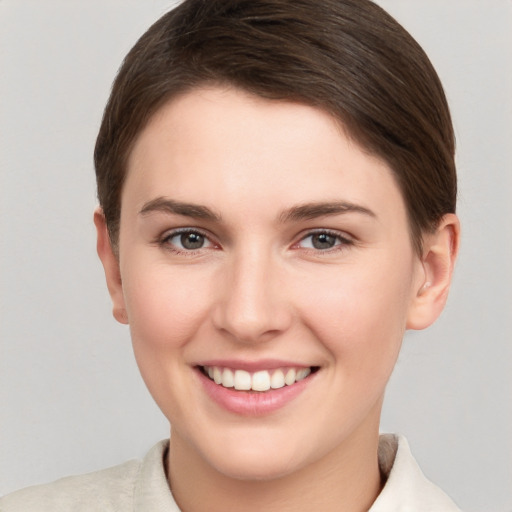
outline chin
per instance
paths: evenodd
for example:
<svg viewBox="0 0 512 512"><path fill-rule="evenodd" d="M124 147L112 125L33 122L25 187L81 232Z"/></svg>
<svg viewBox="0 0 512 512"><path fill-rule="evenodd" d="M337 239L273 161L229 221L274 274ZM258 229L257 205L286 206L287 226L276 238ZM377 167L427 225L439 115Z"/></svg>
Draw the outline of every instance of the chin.
<svg viewBox="0 0 512 512"><path fill-rule="evenodd" d="M220 473L230 478L246 481L269 481L284 477L299 470L308 464L309 457L300 446L285 446L283 442L278 443L265 441L258 443L253 437L252 442L241 446L237 443L228 446L219 444L215 452L207 455L210 465Z"/></svg>
<svg viewBox="0 0 512 512"><path fill-rule="evenodd" d="M238 457L233 460L225 460L220 463L216 469L225 476L230 478L242 481L271 481L285 477L298 470L302 466L281 460L270 460L266 453L263 457L261 454L258 458L242 460Z"/></svg>

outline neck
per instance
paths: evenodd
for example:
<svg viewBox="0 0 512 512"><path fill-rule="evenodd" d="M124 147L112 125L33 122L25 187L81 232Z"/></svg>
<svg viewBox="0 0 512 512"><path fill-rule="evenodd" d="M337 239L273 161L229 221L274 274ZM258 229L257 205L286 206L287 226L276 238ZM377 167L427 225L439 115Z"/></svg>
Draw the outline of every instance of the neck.
<svg viewBox="0 0 512 512"><path fill-rule="evenodd" d="M372 435L357 433L324 457L288 475L273 480L241 480L224 475L210 466L187 442L174 432L171 438L168 472L174 497L183 512L194 512L207 510L211 512L223 512L233 510L276 512L322 510L326 512L343 510L347 512L359 512L368 511L381 489L381 479L378 464L378 428Z"/></svg>

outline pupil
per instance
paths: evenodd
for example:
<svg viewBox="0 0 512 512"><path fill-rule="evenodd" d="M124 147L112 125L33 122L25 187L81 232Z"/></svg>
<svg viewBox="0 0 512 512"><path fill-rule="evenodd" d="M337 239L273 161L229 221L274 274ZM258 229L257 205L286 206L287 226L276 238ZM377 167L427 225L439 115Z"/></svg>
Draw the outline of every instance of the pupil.
<svg viewBox="0 0 512 512"><path fill-rule="evenodd" d="M186 233L181 235L181 242L184 248L189 249L197 249L202 247L204 243L204 236L200 234L196 233Z"/></svg>
<svg viewBox="0 0 512 512"><path fill-rule="evenodd" d="M336 239L334 236L324 233L320 234L313 235L312 240L312 244L314 248L319 249L327 249L331 248L335 245Z"/></svg>

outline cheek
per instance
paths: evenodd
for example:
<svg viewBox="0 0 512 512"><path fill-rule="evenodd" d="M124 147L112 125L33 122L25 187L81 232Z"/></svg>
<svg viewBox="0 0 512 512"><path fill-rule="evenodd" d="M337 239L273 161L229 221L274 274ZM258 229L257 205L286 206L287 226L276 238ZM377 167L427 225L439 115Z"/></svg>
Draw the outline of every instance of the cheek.
<svg viewBox="0 0 512 512"><path fill-rule="evenodd" d="M200 275L189 272L180 268L174 269L161 265L153 269L130 276L129 280L123 281L125 300L134 345L146 345L154 350L167 350L180 347L187 343L199 327L207 314L209 292L206 286L207 281Z"/></svg>
<svg viewBox="0 0 512 512"><path fill-rule="evenodd" d="M394 264L380 259L379 264L345 268L341 266L326 279L318 279L303 291L301 297L302 315L309 328L328 350L335 363L343 366L343 376L380 381L389 377L397 357L405 329L411 286L411 268L409 262L404 261ZM317 293L310 291L317 289Z"/></svg>
<svg viewBox="0 0 512 512"><path fill-rule="evenodd" d="M123 288L135 358L142 377L155 401L168 419L178 420L187 414L187 404L192 402L189 372L183 370L188 367L185 359L186 351L184 347L193 339L207 317L208 305L208 290L202 285L203 279L193 279L181 269L172 269L164 265L146 266L142 264L137 266L138 272L128 273L123 281Z"/></svg>

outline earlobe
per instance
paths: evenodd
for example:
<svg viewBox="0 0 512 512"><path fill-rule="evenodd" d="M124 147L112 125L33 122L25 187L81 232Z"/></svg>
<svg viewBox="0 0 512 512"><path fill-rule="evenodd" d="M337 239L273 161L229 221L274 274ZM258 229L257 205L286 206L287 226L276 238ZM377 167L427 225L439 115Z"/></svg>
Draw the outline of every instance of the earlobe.
<svg viewBox="0 0 512 512"><path fill-rule="evenodd" d="M424 250L421 262L422 270L419 277L419 282L416 281L411 304L409 309L406 328L420 330L429 326L438 318L445 306L453 274L454 265L458 251L460 239L460 225L456 214L447 214L441 220L435 232L424 237Z"/></svg>
<svg viewBox="0 0 512 512"><path fill-rule="evenodd" d="M104 214L101 208L97 207L94 212L94 221L97 233L97 252L103 266L105 274L108 290L112 300L113 306L113 315L116 320L123 324L128 324L128 319L125 307L123 289L118 258L114 253L111 243Z"/></svg>

